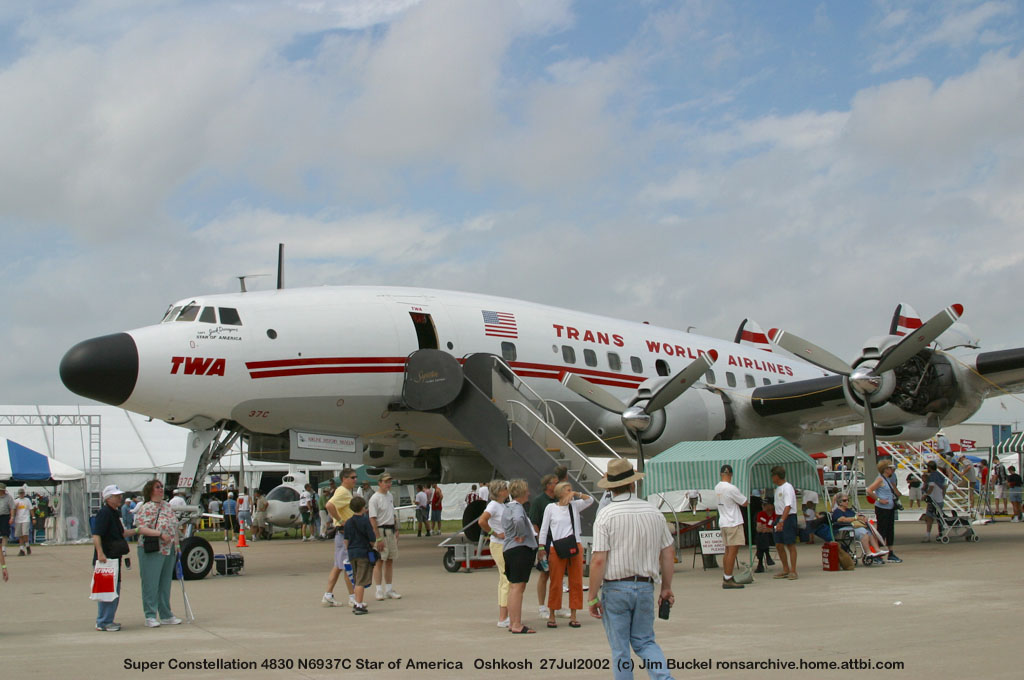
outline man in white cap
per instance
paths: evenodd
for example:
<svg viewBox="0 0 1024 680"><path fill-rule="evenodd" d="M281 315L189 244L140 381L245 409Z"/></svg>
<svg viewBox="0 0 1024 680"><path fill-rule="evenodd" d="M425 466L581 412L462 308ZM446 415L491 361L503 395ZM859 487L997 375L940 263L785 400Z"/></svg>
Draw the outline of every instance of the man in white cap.
<svg viewBox="0 0 1024 680"><path fill-rule="evenodd" d="M398 526L391 489L393 481L392 475L385 472L379 478L377 492L373 493L369 500L369 518L376 537L375 548L381 556L373 567L373 582L376 587L376 600L393 599L400 599L401 595L393 589L393 564L398 552Z"/></svg>
<svg viewBox="0 0 1024 680"><path fill-rule="evenodd" d="M29 543L29 539L32 531L31 515L33 507L31 499L27 496L24 486L18 490L18 496L14 502L14 511L13 518L15 529L15 535L18 539L19 543L19 556L31 555L31 547Z"/></svg>
<svg viewBox="0 0 1024 680"><path fill-rule="evenodd" d="M626 459L614 459L609 463L606 475L596 484L612 492L612 499L598 514L594 525L589 590L594 597L588 604L591 615L602 620L613 657L613 677L620 680L633 678L630 648L638 655L651 678L670 679L666 659L654 636L655 585L660 573L661 583L658 605L675 603L671 587L674 565L673 541L664 517L654 506L635 496L636 481L643 478Z"/></svg>
<svg viewBox="0 0 1024 680"><path fill-rule="evenodd" d="M127 555L128 546L124 539L138 534L138 529L124 530L119 510L123 500L123 491L116 485L108 485L103 490L102 495L103 503L94 520L93 527L94 562L105 562L116 559L119 564L122 556ZM97 601L98 610L95 630L105 632L115 632L121 630L121 624L114 621L120 600L118 596L111 602ZM118 568L118 578L115 591L120 594L121 584L121 572Z"/></svg>

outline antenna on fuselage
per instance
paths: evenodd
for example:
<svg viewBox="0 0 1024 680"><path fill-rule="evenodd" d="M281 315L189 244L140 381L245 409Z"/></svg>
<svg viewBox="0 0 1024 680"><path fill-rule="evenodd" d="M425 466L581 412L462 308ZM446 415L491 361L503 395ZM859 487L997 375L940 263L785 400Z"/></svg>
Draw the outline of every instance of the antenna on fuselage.
<svg viewBox="0 0 1024 680"><path fill-rule="evenodd" d="M237 276L240 282L240 293L246 293L247 291L245 280L248 278L267 276L266 274L256 274L254 275L245 275Z"/></svg>
<svg viewBox="0 0 1024 680"><path fill-rule="evenodd" d="M283 272L284 258L284 244L279 242L277 277L277 289L284 289L284 276Z"/></svg>

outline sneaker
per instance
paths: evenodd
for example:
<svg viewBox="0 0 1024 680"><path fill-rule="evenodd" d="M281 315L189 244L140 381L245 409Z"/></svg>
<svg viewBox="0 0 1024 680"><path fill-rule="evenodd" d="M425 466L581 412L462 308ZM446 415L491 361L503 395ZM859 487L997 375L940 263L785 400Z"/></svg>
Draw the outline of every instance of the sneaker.
<svg viewBox="0 0 1024 680"><path fill-rule="evenodd" d="M1012 524L1013 523L1017 523L1021 521L1020 520L1017 516L1015 516L1010 520Z"/></svg>
<svg viewBox="0 0 1024 680"><path fill-rule="evenodd" d="M561 609L556 611L556 616L562 618L571 618L572 614L570 610L566 609Z"/></svg>
<svg viewBox="0 0 1024 680"><path fill-rule="evenodd" d="M774 560L773 561L770 557L766 557L766 562L767 566L773 566L776 564Z"/></svg>
<svg viewBox="0 0 1024 680"><path fill-rule="evenodd" d="M335 600L333 594L325 594L322 599L322 607L335 607L340 606L340 603Z"/></svg>
<svg viewBox="0 0 1024 680"><path fill-rule="evenodd" d="M550 610L546 605L542 605L538 607L539 616L546 618L550 617Z"/></svg>
<svg viewBox="0 0 1024 680"><path fill-rule="evenodd" d="M891 554L887 560L888 563L903 563L902 559L901 559L896 556L892 555Z"/></svg>
<svg viewBox="0 0 1024 680"><path fill-rule="evenodd" d="M508 628L510 624L510 619L511 618L507 617L506 618L502 620L497 622L497 627L502 628Z"/></svg>
<svg viewBox="0 0 1024 680"><path fill-rule="evenodd" d="M736 583L735 581L731 579L727 580L723 579L722 586L723 589L743 589L745 585Z"/></svg>
<svg viewBox="0 0 1024 680"><path fill-rule="evenodd" d="M182 619L172 615L172 616L160 619L159 621L161 625L178 625L182 623Z"/></svg>
<svg viewBox="0 0 1024 680"><path fill-rule="evenodd" d="M401 599L402 596L398 592L393 590L388 590L385 594L387 598L394 599Z"/></svg>
<svg viewBox="0 0 1024 680"><path fill-rule="evenodd" d="M18 556L25 556L25 552L23 550L19 550Z"/></svg>
<svg viewBox="0 0 1024 680"><path fill-rule="evenodd" d="M356 615L363 615L368 614L368 609L365 604L356 604L353 609L353 613Z"/></svg>
<svg viewBox="0 0 1024 680"><path fill-rule="evenodd" d="M161 623L155 618L145 618L145 626L151 628L160 627Z"/></svg>
<svg viewBox="0 0 1024 680"><path fill-rule="evenodd" d="M381 590L377 590L375 594L375 598L376 600L381 601L385 599L385 595L384 594Z"/></svg>
<svg viewBox="0 0 1024 680"><path fill-rule="evenodd" d="M354 595L349 595L349 606L353 608L358 606L358 603L357 603Z"/></svg>
<svg viewBox="0 0 1024 680"><path fill-rule="evenodd" d="M26 550L28 555L31 555L32 552L31 547L30 545L26 545Z"/></svg>
<svg viewBox="0 0 1024 680"><path fill-rule="evenodd" d="M121 630L121 624L117 623L108 623L110 624L98 625L96 627L96 631L107 632L115 632Z"/></svg>

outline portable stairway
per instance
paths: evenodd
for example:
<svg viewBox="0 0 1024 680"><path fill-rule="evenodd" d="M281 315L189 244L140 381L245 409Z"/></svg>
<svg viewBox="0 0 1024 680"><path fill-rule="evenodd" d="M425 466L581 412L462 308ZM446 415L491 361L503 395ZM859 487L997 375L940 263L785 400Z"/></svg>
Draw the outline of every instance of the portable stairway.
<svg viewBox="0 0 1024 680"><path fill-rule="evenodd" d="M599 448L602 456L621 457L561 402L543 399L500 358L489 354L473 354L461 361L449 354L438 350L422 349L408 356L405 368L402 403L404 409L443 414L497 471L505 479L523 478L529 483L532 495L538 493L540 478L549 473L558 465L565 465L569 471L569 480L575 489L599 498L601 490L595 484L604 476L601 470L568 436L578 433Z"/></svg>
<svg viewBox="0 0 1024 680"><path fill-rule="evenodd" d="M897 465L916 475L923 483L927 480L926 465L926 455L934 455L938 461L944 461L952 477L947 483L944 500L944 508L948 511L955 511L957 515L968 517L973 521L978 511L977 507L971 507L967 481L957 469L953 461L945 458L928 442L917 444L906 442L895 442L879 441L878 446L881 453L891 456Z"/></svg>

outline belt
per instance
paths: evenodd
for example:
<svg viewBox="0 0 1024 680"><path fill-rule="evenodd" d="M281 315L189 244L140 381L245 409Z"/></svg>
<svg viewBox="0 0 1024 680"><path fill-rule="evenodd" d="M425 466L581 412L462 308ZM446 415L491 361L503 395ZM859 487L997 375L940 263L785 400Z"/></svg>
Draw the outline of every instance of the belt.
<svg viewBox="0 0 1024 680"><path fill-rule="evenodd" d="M653 583L654 579L650 577L644 576L632 576L616 579L604 579L604 582L640 582Z"/></svg>
<svg viewBox="0 0 1024 680"><path fill-rule="evenodd" d="M389 529L393 531L395 528L395 524L390 524L392 525L378 525L378 528L382 530L387 529Z"/></svg>

